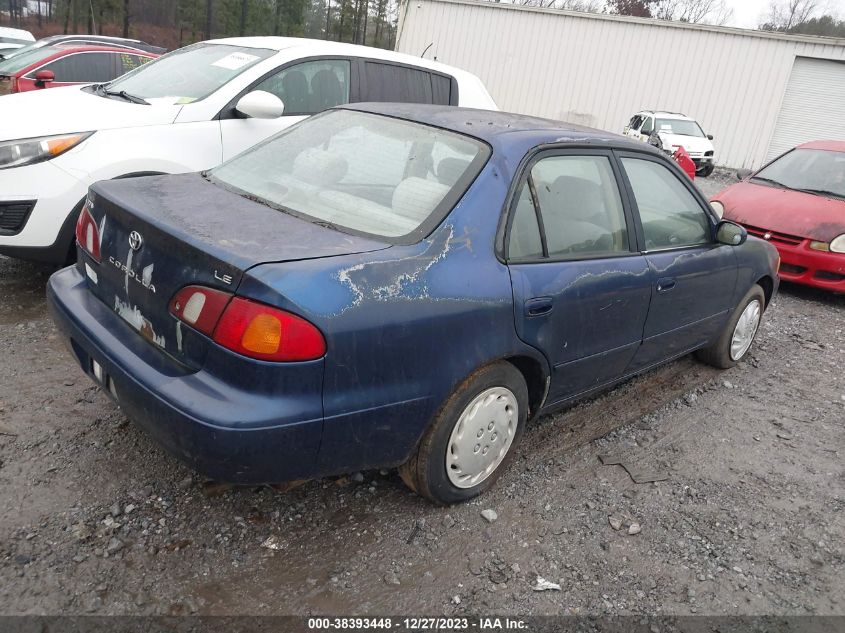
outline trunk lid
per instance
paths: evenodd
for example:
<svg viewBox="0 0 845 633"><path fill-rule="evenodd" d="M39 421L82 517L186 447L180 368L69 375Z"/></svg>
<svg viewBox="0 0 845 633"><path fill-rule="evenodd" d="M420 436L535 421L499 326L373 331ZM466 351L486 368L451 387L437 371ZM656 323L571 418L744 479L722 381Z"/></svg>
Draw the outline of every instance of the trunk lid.
<svg viewBox="0 0 845 633"><path fill-rule="evenodd" d="M259 264L311 259L366 252L388 248L389 244L343 233L292 216L213 185L198 174L178 176L159 176L107 181L95 184L91 190L91 213L100 230L101 262L93 277L88 274L90 290L144 337L181 362L194 367L202 365L208 341L169 313L169 304L175 293L184 286L196 284L234 293L247 270Z"/></svg>

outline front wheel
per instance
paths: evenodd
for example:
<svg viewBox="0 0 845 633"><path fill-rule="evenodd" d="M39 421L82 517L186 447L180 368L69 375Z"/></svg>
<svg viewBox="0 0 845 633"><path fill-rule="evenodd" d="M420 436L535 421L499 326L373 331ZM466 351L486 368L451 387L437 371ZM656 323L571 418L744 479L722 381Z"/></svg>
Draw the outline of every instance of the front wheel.
<svg viewBox="0 0 845 633"><path fill-rule="evenodd" d="M714 344L697 352L698 358L706 363L722 369L727 369L734 366L745 357L751 346L759 329L765 307L765 295L763 289L758 285L754 285L735 309L724 329Z"/></svg>
<svg viewBox="0 0 845 633"><path fill-rule="evenodd" d="M696 174L702 177L709 177L713 172L715 168L713 164L708 164L699 171Z"/></svg>
<svg viewBox="0 0 845 633"><path fill-rule="evenodd" d="M528 415L528 390L522 374L510 363L498 362L480 369L460 385L444 403L409 460L398 469L402 479L415 492L438 503L447 504L468 500L488 490L505 469L513 455L513 448L521 435Z"/></svg>

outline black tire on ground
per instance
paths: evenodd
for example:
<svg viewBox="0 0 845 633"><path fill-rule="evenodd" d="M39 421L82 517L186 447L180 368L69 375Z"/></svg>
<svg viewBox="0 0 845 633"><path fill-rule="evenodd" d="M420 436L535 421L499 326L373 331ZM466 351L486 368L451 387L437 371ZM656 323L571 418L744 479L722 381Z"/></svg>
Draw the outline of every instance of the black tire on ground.
<svg viewBox="0 0 845 633"><path fill-rule="evenodd" d="M747 306L753 301L758 301L760 306L760 321L762 321L762 316L765 309L765 293L759 285L754 285L740 302L732 314L725 327L714 344L706 348L701 349L696 352L697 358L705 363L721 369L727 369L733 367L747 355L748 349L739 358L733 359L731 353L731 346L733 335L740 317ZM755 338L759 328L759 322L758 327L754 334Z"/></svg>
<svg viewBox="0 0 845 633"><path fill-rule="evenodd" d="M701 177L709 177L713 172L715 168L711 163L695 173Z"/></svg>
<svg viewBox="0 0 845 633"><path fill-rule="evenodd" d="M525 380L520 372L508 362L499 361L479 369L458 386L442 405L408 461L398 468L400 475L407 486L420 495L440 504L448 504L460 502L473 498L488 490L507 467L515 452L515 448L525 427L529 407L528 392ZM508 389L515 397L517 405L516 424L512 442L502 462L488 476L473 487L462 488L453 484L447 472L446 457L452 433L462 414L475 398L487 390L496 387Z"/></svg>

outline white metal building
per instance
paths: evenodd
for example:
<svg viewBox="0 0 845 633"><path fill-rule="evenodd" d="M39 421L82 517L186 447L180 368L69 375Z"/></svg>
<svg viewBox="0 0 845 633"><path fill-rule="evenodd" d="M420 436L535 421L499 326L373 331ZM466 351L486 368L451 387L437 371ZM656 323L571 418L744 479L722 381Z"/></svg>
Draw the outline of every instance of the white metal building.
<svg viewBox="0 0 845 633"><path fill-rule="evenodd" d="M682 112L697 119L707 133L715 136L716 164L734 167L754 167L799 143L819 139L845 139L845 39L790 35L608 15L580 13L465 0L404 0L401 12L396 50L462 67L480 76L502 109L552 118L620 132L634 113L645 108Z"/></svg>

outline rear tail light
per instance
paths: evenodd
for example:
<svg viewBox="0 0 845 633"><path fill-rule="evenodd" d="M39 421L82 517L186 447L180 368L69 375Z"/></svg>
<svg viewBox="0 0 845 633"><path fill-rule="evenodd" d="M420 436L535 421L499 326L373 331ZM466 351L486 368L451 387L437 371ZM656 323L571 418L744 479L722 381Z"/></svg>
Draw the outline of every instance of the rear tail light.
<svg viewBox="0 0 845 633"><path fill-rule="evenodd" d="M89 210L86 202L81 211L76 224L76 238L77 242L92 258L98 262L100 261L100 239L99 230Z"/></svg>
<svg viewBox="0 0 845 633"><path fill-rule="evenodd" d="M325 339L319 330L309 322L293 314L267 305L201 286L188 286L179 291L171 301L170 312L183 322L212 338L217 343L233 352L255 359L276 362L287 362L312 360L322 357L326 351Z"/></svg>
<svg viewBox="0 0 845 633"><path fill-rule="evenodd" d="M233 295L229 293L201 286L187 286L178 291L171 301L170 306L170 312L180 320L208 336L212 336L215 327L219 321L222 314Z"/></svg>

